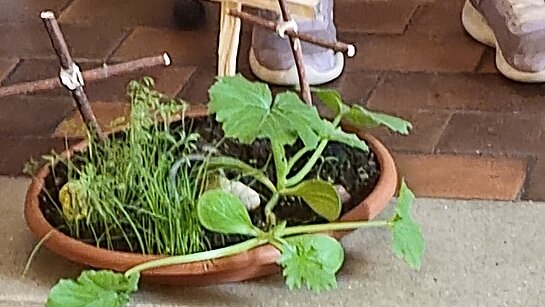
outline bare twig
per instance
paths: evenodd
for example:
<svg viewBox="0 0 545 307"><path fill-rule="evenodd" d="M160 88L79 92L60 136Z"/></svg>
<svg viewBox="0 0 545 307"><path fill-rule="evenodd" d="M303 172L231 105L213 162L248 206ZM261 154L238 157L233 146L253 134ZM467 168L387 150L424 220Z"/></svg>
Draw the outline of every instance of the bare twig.
<svg viewBox="0 0 545 307"><path fill-rule="evenodd" d="M285 31L288 36L298 38L303 41L317 45L322 47L331 49L338 52L346 53L348 57L354 57L356 50L354 45L341 42L337 41L333 42L318 38L312 36L304 33L299 33L289 29ZM230 10L229 14L256 25L275 31L279 24L276 22L265 19L255 15L240 11L236 10Z"/></svg>
<svg viewBox="0 0 545 307"><path fill-rule="evenodd" d="M292 48L296 66L298 72L299 82L301 89L301 95L303 100L308 104L312 104L311 94L309 85L306 79L303 56L302 51L301 42L298 37L289 36L290 43ZM291 16L287 8L286 0L278 0L280 8L282 19L286 22L292 21Z"/></svg>
<svg viewBox="0 0 545 307"><path fill-rule="evenodd" d="M97 137L101 140L105 137L89 104L89 102L83 88L81 73L73 61L68 49L67 45L54 14L52 11L45 11L41 13L41 17L48 32L53 46L61 64L62 70L67 76L67 81L61 80L70 90L85 123L87 127L92 133L96 133Z"/></svg>
<svg viewBox="0 0 545 307"><path fill-rule="evenodd" d="M110 65L104 64L102 67L82 72L83 78L86 82L91 82L106 79L110 77L139 70L141 69L163 65L167 66L170 65L170 58L165 52L164 54L156 56L144 58L128 62ZM3 87L0 87L0 97L5 97L14 95L25 94L48 90L63 86L58 77L36 81L26 82Z"/></svg>

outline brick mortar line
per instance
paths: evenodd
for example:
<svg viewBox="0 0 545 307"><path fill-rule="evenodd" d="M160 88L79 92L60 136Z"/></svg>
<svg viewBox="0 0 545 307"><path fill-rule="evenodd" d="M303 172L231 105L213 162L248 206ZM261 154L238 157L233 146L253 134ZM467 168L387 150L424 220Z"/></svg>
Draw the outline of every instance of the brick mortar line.
<svg viewBox="0 0 545 307"><path fill-rule="evenodd" d="M447 119L441 128L441 133L435 144L433 144L431 152L433 153L437 153L437 147L442 139L445 133L446 129L450 123L455 112L450 112L450 113Z"/></svg>
<svg viewBox="0 0 545 307"><path fill-rule="evenodd" d="M181 98L182 100L186 101L191 105L201 105L203 104L198 102L192 101L188 101L185 99L180 96L184 95L184 91L192 86L194 82L199 82L194 80L198 78L197 75L201 72L205 71L207 68L205 67L195 66L195 69L185 84L176 96ZM203 103L206 105L207 103L208 102Z"/></svg>
<svg viewBox="0 0 545 307"><path fill-rule="evenodd" d="M475 69L473 71L474 73L479 74L479 70L484 66L484 62L486 53L486 48L483 48L479 60L476 65Z"/></svg>
<svg viewBox="0 0 545 307"><path fill-rule="evenodd" d="M531 156L536 156L537 158L541 154L540 150L534 151L529 150L521 152L503 151L497 151L481 150L477 148L476 150L468 150L464 149L460 150L453 149L449 149L443 150L437 149L431 154L445 154L468 155L475 155L488 157L493 156L509 158L515 158L519 159L523 158L526 159Z"/></svg>
<svg viewBox="0 0 545 307"><path fill-rule="evenodd" d="M124 34L121 38L108 54L105 57L104 61L107 62L112 61L112 56L120 49L123 44L135 31L136 27L132 27L125 31L127 32L123 31Z"/></svg>
<svg viewBox="0 0 545 307"><path fill-rule="evenodd" d="M65 5L60 8L60 13L58 17L59 19L61 16L65 11L66 10L74 3L78 0L71 0L69 1L65 4Z"/></svg>
<svg viewBox="0 0 545 307"><path fill-rule="evenodd" d="M421 108L418 110L429 111L452 111L454 116L457 112L458 114L485 115L500 115L504 114L505 115L509 114L514 115L521 115L526 116L530 115L535 116L541 119L545 115L545 111L541 112L537 112L534 110L518 111L515 113L511 110L500 111L488 110L464 109L445 109L439 108L435 109L431 108Z"/></svg>
<svg viewBox="0 0 545 307"><path fill-rule="evenodd" d="M21 59L18 58L16 63L11 67L2 79L0 79L0 86L3 86L5 82L6 81L13 76L13 75L17 69L21 66L24 61L25 60Z"/></svg>
<svg viewBox="0 0 545 307"><path fill-rule="evenodd" d="M186 81L180 88L173 96L174 97L179 97L183 92L186 87L197 71L198 70L198 66L179 66L182 67L191 67L192 69L192 70L189 77ZM187 103L191 104L191 102L187 102Z"/></svg>
<svg viewBox="0 0 545 307"><path fill-rule="evenodd" d="M519 191L519 193L517 196L517 200L532 200L526 195L531 183L531 178L536 167L538 159L540 159L535 155L528 155L527 160L527 164L525 178Z"/></svg>
<svg viewBox="0 0 545 307"><path fill-rule="evenodd" d="M419 156L440 156L459 157L484 158L492 159L517 160L529 161L530 158L535 157L530 154L509 154L487 153L483 153L479 154L475 153L457 152L426 152L403 149L401 150L391 150L395 154L399 154Z"/></svg>
<svg viewBox="0 0 545 307"><path fill-rule="evenodd" d="M411 13L409 19L407 23L404 27L402 32L401 35L403 35L408 31L410 26L412 25L415 20L418 11L419 12L422 8L423 7L427 5L425 4L420 3L418 4L417 4Z"/></svg>
<svg viewBox="0 0 545 307"><path fill-rule="evenodd" d="M379 86L383 84L385 81L385 73L383 72L378 72L377 75L377 80L374 85L370 89L368 94L364 97L362 97L360 101L362 102L363 106L367 107L368 102L374 97Z"/></svg>

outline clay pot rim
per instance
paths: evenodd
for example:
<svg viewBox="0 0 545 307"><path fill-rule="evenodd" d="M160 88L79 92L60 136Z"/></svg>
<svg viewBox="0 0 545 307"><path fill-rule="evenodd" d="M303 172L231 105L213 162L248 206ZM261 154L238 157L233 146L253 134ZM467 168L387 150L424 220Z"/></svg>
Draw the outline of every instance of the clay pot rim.
<svg viewBox="0 0 545 307"><path fill-rule="evenodd" d="M118 251L113 251L91 245L70 237L55 229L45 218L40 208L39 201L39 196L49 172L49 167L43 166L28 188L25 201L24 215L27 225L35 236L40 240L49 233L49 238L43 243L47 248L59 255L75 262L93 267L123 272L141 263L166 257ZM207 261L202 261L157 268L143 272L141 276L164 277L211 275L225 271L231 271L274 264L280 256L279 252L272 246L268 244L235 255ZM357 133L358 137L366 141L371 150L375 153L381 170L377 183L370 194L359 204L341 217L340 221L361 220L366 214L371 220L383 210L395 193L397 186L397 173L394 161L389 151L378 139L367 133L348 127L344 129ZM82 141L62 153L63 156L68 157L73 153L84 149L87 145L87 141ZM208 116L207 108L197 107L190 110L185 116L192 117ZM339 239L349 232L336 232L330 234ZM110 133L118 132L121 128Z"/></svg>

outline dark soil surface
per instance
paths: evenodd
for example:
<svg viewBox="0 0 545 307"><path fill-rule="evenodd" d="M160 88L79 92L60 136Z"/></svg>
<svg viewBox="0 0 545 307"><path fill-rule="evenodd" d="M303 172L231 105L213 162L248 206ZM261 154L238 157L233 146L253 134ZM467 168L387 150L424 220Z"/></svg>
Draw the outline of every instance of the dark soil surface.
<svg viewBox="0 0 545 307"><path fill-rule="evenodd" d="M319 178L331 181L335 184L342 185L350 195L350 200L343 204L342 215L350 210L367 197L377 183L380 168L374 153L361 151L337 142L329 142L321 158L306 178ZM218 148L219 154L236 157L245 162L260 169L267 164L266 173L271 180L275 182L275 172L271 157L270 146L268 142L259 140L250 145L241 144L225 138ZM47 220L54 226L63 225L62 218L54 207L54 202L58 202L58 191L66 182L67 178L66 174L67 170L65 164L60 164L55 167L55 178L51 172L45 181L45 190L41 194L41 208ZM274 211L278 219L287 221L288 226L314 223L327 222L317 215L300 199L293 197L280 198L280 200ZM223 132L220 125L211 118L192 120L191 127L202 136L199 147L214 145L223 138ZM240 236L226 236L210 232L206 233L213 249L237 243L247 238ZM270 191L259 183L253 182L251 178L237 178L251 187L267 199L271 196ZM254 224L260 227L265 227L265 220L262 206L249 212ZM293 169L293 173L297 172L303 166L310 154L300 159ZM295 144L292 148L287 148L286 152L289 157L302 148L302 144ZM234 173L227 173L229 177L238 175Z"/></svg>

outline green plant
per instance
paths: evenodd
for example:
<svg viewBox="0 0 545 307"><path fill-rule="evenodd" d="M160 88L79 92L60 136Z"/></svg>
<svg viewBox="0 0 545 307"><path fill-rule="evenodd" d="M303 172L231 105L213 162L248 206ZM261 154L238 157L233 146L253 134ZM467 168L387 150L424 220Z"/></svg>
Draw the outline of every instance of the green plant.
<svg viewBox="0 0 545 307"><path fill-rule="evenodd" d="M137 290L137 283L141 272L151 269L165 266L220 258L233 255L270 243L281 251L280 265L284 268L283 273L290 290L305 285L310 289L317 292L338 287L335 276L344 261L344 252L340 243L331 237L319 233L360 228L385 227L392 231L392 248L395 255L403 259L413 268L421 268L424 243L420 228L413 220L411 214L411 207L415 197L406 184L402 182L394 214L389 220L344 222L287 227L282 222L266 232L253 225L243 204L237 197L219 190L212 190L203 194L199 201L198 210L201 223L209 229L227 234L241 234L254 236L247 241L215 250L180 256L174 256L144 263L133 268L122 274L109 271L84 271L77 280L62 280L51 290L47 303L47 307L67 306L68 301L70 306L125 306L129 295ZM90 281L89 275L98 276ZM104 297L108 298L107 304Z"/></svg>
<svg viewBox="0 0 545 307"><path fill-rule="evenodd" d="M412 219L411 211L414 195L402 180L394 214L390 219L373 221L337 222L341 211L341 200L333 184L321 179L307 178L310 171L320 158L329 141L334 141L346 144L358 150L368 150L367 144L354 134L344 132L339 126L343 119L359 127L374 127L382 125L396 132L407 134L412 125L406 121L384 114L372 112L362 107L345 105L336 91L315 89L315 93L334 114L334 119L330 121L322 118L315 107L304 104L296 94L288 92L277 95L275 99L266 85L249 81L239 75L219 79L210 90L210 111L222 125L225 136L249 145L257 139L269 140L272 150L272 158L276 172L274 182L262 171L232 157L210 157L207 161L206 170L209 175L218 170L236 171L243 176L251 176L270 190L271 196L264 209L268 225L263 229L253 225L245 205L238 196L217 187L207 190L198 197L197 212L201 226L211 231L228 235L243 235L251 238L246 241L219 249L169 257L141 264L122 274L106 271L100 271L102 277L112 285L102 287L107 291L123 298L109 306L122 306L126 301L126 296L135 291L135 287L117 287L118 283L133 285L143 271L159 267L225 257L237 254L268 243L272 245L282 253L278 263L282 266L287 285L291 289L305 287L317 292L335 288L337 284L335 275L344 260L344 250L339 242L323 233L361 228L386 227L392 232L392 251L414 268L420 269L424 248L424 242L420 228ZM277 220L273 211L280 197L298 196L329 223L286 227L286 222ZM95 284L78 280L77 282L62 281L53 288L48 299L48 306L61 306L65 299L72 299L82 305L95 303L101 307ZM299 140L304 144L303 148L289 158L286 154L286 148ZM295 162L308 157L302 168L293 173Z"/></svg>
<svg viewBox="0 0 545 307"><path fill-rule="evenodd" d="M276 185L264 173L234 158L211 158L208 167L239 170L261 182L273 193L265 208L265 214L271 227L277 223L273 211L281 196L294 196L301 197L316 213L330 221L334 221L339 217L341 202L340 197L331 183L318 179L306 179L307 175L320 158L329 141L336 141L364 151L368 150L366 143L354 134L344 132L339 126L343 119L356 126L368 128L384 125L395 132L407 134L412 127L410 123L404 120L384 114L369 111L359 105L349 106L342 101L340 94L333 90L315 89L317 96L334 114L333 122L320 117L316 107L306 104L293 92L284 92L273 98L267 84L249 81L240 75L221 78L211 87L209 107L211 114L215 114L216 120L221 123L226 137L234 138L242 143L250 144L257 139L266 139L270 142L276 173ZM305 146L290 158L286 157L286 147L293 144L300 139ZM310 156L302 168L298 172L291 174L295 165L304 155Z"/></svg>
<svg viewBox="0 0 545 307"><path fill-rule="evenodd" d="M184 123L178 128L170 128L170 118L180 112L184 112L186 106L177 101L167 99L153 89L153 81L147 77L140 81L132 81L128 87L128 94L131 102L130 121L126 132L100 142L89 134L87 151L65 159L57 155L46 157L51 165L61 162L67 166L68 181L60 190L57 212L70 236L91 242L110 249L122 248L149 254L181 255L206 250L208 246L196 214L197 199L202 192L200 181L205 179L204 172L206 161L188 161L187 157L197 151L196 143L199 137L197 133L186 133Z"/></svg>

